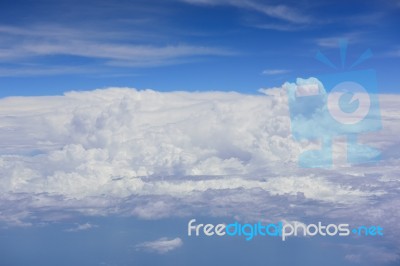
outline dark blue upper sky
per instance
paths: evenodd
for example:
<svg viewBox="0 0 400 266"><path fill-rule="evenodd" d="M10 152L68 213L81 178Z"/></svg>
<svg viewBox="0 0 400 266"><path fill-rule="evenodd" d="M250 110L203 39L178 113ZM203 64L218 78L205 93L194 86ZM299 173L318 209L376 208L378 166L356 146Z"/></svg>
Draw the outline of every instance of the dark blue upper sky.
<svg viewBox="0 0 400 266"><path fill-rule="evenodd" d="M400 2L396 0L388 1L307 1L210 0L140 1L71 0L65 1L41 0L37 1L1 0L0 8L0 96L57 94L70 90L82 90L114 86L127 86L141 89L148 88L162 91L179 90L232 90L255 94L260 87L280 86L284 81L292 81L297 77L308 77L344 69L332 70L313 58L319 49L335 63L340 61L337 41L342 38L349 39L348 60L349 66L369 47L375 56L355 69L374 68L377 72L380 92L397 92L400 81L398 73L400 61L400 52L398 28L400 24Z"/></svg>

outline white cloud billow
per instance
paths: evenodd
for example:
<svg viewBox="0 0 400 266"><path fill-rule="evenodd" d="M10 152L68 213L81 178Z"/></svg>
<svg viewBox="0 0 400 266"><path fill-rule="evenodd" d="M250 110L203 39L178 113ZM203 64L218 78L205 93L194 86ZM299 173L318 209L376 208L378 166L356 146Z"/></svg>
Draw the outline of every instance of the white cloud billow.
<svg viewBox="0 0 400 266"><path fill-rule="evenodd" d="M147 219L177 216L189 217L193 215L232 216L248 220L266 219L265 213L271 221L286 219L296 220L319 219L322 212L327 219L358 224L378 224L395 233L390 237L392 246L398 246L399 226L396 221L400 218L398 189L400 188L397 167L400 157L398 135L400 131L399 95L380 95L380 102L383 127L381 131L360 136L360 140L379 148L382 152L384 160L375 165L353 166L339 165L331 169L303 169L296 166L299 153L319 146L318 142L295 142L291 134L286 91L282 88L264 90L261 95L247 95L231 92L158 92L150 90L141 91L125 88L112 88L86 92L70 92L62 96L32 97L13 97L0 100L0 137L2 141L0 160L0 219L10 225L30 225L41 219L60 219L75 212L90 215L130 215ZM382 254L396 254L391 251L382 250ZM342 156L344 151L340 150L334 156Z"/></svg>

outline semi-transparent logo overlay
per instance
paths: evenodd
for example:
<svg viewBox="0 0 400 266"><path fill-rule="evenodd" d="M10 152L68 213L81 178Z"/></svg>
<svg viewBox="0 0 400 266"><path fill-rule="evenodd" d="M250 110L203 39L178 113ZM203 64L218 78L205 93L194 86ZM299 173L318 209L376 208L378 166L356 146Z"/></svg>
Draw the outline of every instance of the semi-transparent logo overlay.
<svg viewBox="0 0 400 266"><path fill-rule="evenodd" d="M293 137L298 141L311 141L320 143L320 149L303 151L299 157L299 165L303 167L332 167L334 158L332 147L336 138L344 139L346 151L344 161L349 164L355 164L375 162L380 159L380 152L366 144L359 141L360 134L381 130L381 121L378 98L376 73L373 69L353 70L360 64L373 55L369 48L353 63L348 68L346 63L347 51L347 41L340 41L340 47L341 69L346 71L341 71L322 53L318 52L316 58L331 68L335 69L335 73L323 75L308 79L298 79L296 84L290 83L285 84L288 94L288 99Z"/></svg>
<svg viewBox="0 0 400 266"><path fill-rule="evenodd" d="M221 237L243 237L247 242L257 237L275 237L285 241L287 238L296 236L313 237L317 236L326 237L341 237L360 236L379 237L384 235L383 227L378 225L360 226L353 227L346 223L336 224L324 224L321 222L310 224L306 224L299 222L287 222L283 221L275 223L265 223L261 222L253 223L241 223L236 221L232 223L222 223L218 224L206 223L198 223L196 219L191 219L188 223L187 230L190 237L194 236L195 237L203 236L208 237L214 236Z"/></svg>

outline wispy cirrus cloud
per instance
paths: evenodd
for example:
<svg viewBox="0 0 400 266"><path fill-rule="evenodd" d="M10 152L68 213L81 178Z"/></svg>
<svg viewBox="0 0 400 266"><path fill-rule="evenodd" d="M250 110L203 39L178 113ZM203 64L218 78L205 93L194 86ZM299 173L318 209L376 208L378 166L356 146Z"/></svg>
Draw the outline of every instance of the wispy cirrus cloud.
<svg viewBox="0 0 400 266"><path fill-rule="evenodd" d="M365 34L362 33L364 32L356 31L352 31L354 32L343 33L345 34L334 36L332 36L317 38L314 41L318 46L326 48L332 48L337 49L338 47L338 41L341 40L345 40L349 42L351 44L363 42L366 39Z"/></svg>
<svg viewBox="0 0 400 266"><path fill-rule="evenodd" d="M396 48L392 49L392 50L385 53L384 52L384 56L388 57L392 57L395 58L400 57L400 48Z"/></svg>
<svg viewBox="0 0 400 266"><path fill-rule="evenodd" d="M4 67L0 67L0 77L14 77L47 76L57 75L74 74L83 74L81 73L89 74L93 74L97 76L101 70L101 67L87 66L72 66L56 65L50 66L39 64L24 64L20 66Z"/></svg>
<svg viewBox="0 0 400 266"><path fill-rule="evenodd" d="M264 70L263 70L261 74L264 75L278 75L285 74L290 72L290 70L284 69L266 69Z"/></svg>
<svg viewBox="0 0 400 266"><path fill-rule="evenodd" d="M53 26L43 26L22 27L0 26L0 37L4 40L0 45L0 59L2 64L12 64L0 69L0 76L19 76L41 74L51 75L64 73L91 72L106 67L149 67L187 62L197 57L218 56L227 56L235 54L232 50L219 47L213 47L178 43L165 45L148 44L145 39L132 39L133 43L122 41L126 33L115 33L108 31L97 32L99 31L82 30ZM57 64L57 57L69 56L83 58L91 61L83 65L71 65L60 59ZM40 60L51 56L55 62L51 64L41 65Z"/></svg>
<svg viewBox="0 0 400 266"><path fill-rule="evenodd" d="M309 23L312 19L307 15L298 10L297 10L286 5L278 4L279 5L268 4L264 2L260 1L252 0L179 0L190 4L213 5L227 5L250 10L258 12L266 15L272 18L275 18L294 23Z"/></svg>
<svg viewBox="0 0 400 266"><path fill-rule="evenodd" d="M295 24L269 23L254 23L256 24L251 23L250 25L256 28L268 30L283 31L291 32L292 31L298 31L303 30L308 28L309 26Z"/></svg>

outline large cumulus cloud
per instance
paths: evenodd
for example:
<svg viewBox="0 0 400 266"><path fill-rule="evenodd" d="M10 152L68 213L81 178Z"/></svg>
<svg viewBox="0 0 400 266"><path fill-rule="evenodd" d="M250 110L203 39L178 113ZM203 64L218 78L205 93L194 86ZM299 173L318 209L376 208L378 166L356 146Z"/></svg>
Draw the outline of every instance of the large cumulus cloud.
<svg viewBox="0 0 400 266"><path fill-rule="evenodd" d="M13 97L0 100L0 133L1 145L0 168L0 219L10 225L26 225L60 219L79 213L87 215L131 215L147 219L155 219L174 215L188 217L192 215L232 216L245 220L274 220L278 219L299 220L326 219L356 223L380 224L393 233L388 238L387 250L380 250L391 262L398 259L398 238L400 229L396 222L400 216L399 178L397 172L399 157L397 136L400 132L399 95L380 95L383 130L367 134L360 139L382 150L383 160L377 164L360 166L338 165L330 169L306 169L296 166L300 152L318 147L319 142L295 141L291 133L287 95L285 87L265 90L258 95L247 95L231 92L158 92L150 90L139 91L127 88L112 88L87 92L69 92L62 96L36 97ZM335 157L343 156L346 150L336 149ZM354 260L359 259L358 255L350 252L347 258Z"/></svg>

